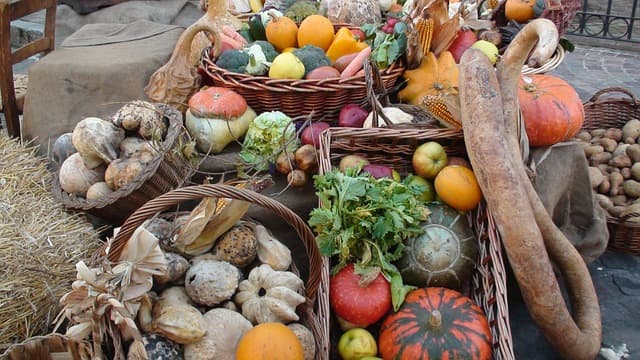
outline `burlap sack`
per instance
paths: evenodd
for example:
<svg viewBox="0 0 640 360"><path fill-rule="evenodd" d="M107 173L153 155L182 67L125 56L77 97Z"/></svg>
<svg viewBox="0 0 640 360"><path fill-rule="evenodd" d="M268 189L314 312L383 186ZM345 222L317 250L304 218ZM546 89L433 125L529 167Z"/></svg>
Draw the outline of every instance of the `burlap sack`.
<svg viewBox="0 0 640 360"><path fill-rule="evenodd" d="M146 99L144 88L151 74L159 67L167 61L179 36L184 29L176 26L159 24L142 20L128 24L92 24L86 25L64 41L61 47L52 52L30 67L29 72L29 89L25 102L22 131L25 139L34 139L41 145L41 152L45 153L50 144L61 134L72 131L76 123L88 116L108 118L126 102L137 99Z"/></svg>
<svg viewBox="0 0 640 360"><path fill-rule="evenodd" d="M532 156L535 172L533 179L534 185L541 200L552 217L554 222L579 251L586 262L590 263L601 255L606 249L608 242L609 235L607 227L605 211L600 207L595 198L591 186L588 171L588 164L581 147L574 143L564 143L551 147L539 148L532 151Z"/></svg>

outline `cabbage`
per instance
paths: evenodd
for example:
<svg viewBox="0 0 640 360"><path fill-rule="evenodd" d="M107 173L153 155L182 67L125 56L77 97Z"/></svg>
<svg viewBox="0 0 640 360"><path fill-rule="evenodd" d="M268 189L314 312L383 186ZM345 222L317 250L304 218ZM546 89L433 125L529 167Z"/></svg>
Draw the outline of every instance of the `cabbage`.
<svg viewBox="0 0 640 360"><path fill-rule="evenodd" d="M300 142L297 136L295 126L290 117L279 111L263 112L253 120L248 129L243 142L242 149L239 155L244 164L261 171L268 170L270 165L275 163L277 156L286 149L286 151L293 152L300 146Z"/></svg>

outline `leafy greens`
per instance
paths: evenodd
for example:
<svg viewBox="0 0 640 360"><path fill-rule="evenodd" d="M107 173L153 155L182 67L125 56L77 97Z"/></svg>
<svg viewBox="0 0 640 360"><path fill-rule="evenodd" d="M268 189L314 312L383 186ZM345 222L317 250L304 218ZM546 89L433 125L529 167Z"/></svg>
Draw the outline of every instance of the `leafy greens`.
<svg viewBox="0 0 640 360"><path fill-rule="evenodd" d="M318 244L322 254L329 257L336 256L338 261L332 269L333 274L352 261L358 274L363 274L374 267L378 267L391 284L393 307L397 310L404 300L405 294L413 288L403 284L399 270L393 263L401 257L404 247L403 240L423 234L421 223L430 215L426 203L419 199L423 188L386 178L376 179L366 173L360 174L360 169L354 168L343 172L336 170L314 177L314 182L321 205L310 213L309 225L316 231Z"/></svg>

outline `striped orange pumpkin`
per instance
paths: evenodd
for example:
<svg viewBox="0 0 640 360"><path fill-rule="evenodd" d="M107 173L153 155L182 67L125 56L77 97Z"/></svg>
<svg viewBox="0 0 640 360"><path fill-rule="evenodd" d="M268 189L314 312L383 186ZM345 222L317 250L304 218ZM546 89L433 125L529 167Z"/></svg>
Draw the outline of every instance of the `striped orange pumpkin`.
<svg viewBox="0 0 640 360"><path fill-rule="evenodd" d="M415 290L409 293L400 309L396 312L386 317L381 326L378 344L379 350L384 359L406 360L413 359L460 359L481 360L490 359L492 350L491 343L491 334L487 320L482 310L469 298L457 291L440 287L429 287Z"/></svg>

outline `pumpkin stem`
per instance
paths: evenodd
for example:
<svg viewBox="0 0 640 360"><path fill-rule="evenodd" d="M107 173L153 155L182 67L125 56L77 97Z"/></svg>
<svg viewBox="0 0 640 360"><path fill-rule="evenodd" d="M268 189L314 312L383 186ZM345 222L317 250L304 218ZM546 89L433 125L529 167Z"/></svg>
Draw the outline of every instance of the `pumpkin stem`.
<svg viewBox="0 0 640 360"><path fill-rule="evenodd" d="M430 312L429 323L430 327L435 328L440 328L442 323L442 316L440 311L438 310L434 310Z"/></svg>

